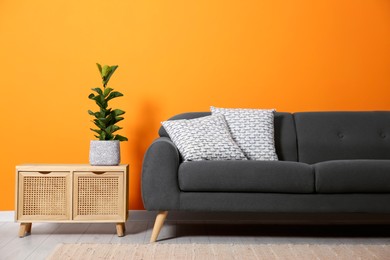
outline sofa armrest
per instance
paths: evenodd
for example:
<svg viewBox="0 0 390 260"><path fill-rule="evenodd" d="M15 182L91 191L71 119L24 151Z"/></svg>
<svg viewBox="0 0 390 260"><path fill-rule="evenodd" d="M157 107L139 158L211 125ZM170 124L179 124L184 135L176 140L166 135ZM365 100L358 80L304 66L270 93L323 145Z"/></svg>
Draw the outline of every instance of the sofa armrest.
<svg viewBox="0 0 390 260"><path fill-rule="evenodd" d="M142 179L141 183L142 191L142 196L144 207L148 210L174 210L179 209L180 201L179 203L180 192L178 182L178 170L180 162L180 157L178 149L168 137L160 137L153 142L145 153L142 169Z"/></svg>

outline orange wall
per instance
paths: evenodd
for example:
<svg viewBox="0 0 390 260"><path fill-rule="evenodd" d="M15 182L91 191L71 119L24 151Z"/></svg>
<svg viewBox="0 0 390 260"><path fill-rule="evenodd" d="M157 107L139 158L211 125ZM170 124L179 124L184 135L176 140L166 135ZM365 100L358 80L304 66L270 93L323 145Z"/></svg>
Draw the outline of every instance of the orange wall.
<svg viewBox="0 0 390 260"><path fill-rule="evenodd" d="M0 210L14 210L14 166L23 163L88 163L89 140L94 137L88 128L92 126L87 110L96 107L87 97L91 88L101 85L95 62L120 66L109 85L124 93L125 97L116 100L114 105L127 111L122 132L130 141L122 144L122 163L131 163L130 205L131 209L141 209L140 184L140 172L143 155L147 147L156 136L160 121L180 112L191 111L207 111L210 105L232 107L275 108L280 111L334 110L390 110L390 2L386 0L330 0L326 1L296 0L232 1L134 0L90 1L62 0L55 1L41 0L0 0L0 79L1 93L0 110L2 114L0 126L1 145L0 168Z"/></svg>

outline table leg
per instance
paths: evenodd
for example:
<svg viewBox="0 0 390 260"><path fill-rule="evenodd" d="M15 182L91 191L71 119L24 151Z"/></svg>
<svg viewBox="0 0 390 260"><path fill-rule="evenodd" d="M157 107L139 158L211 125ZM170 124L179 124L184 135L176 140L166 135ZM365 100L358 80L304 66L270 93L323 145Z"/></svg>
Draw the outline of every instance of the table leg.
<svg viewBox="0 0 390 260"><path fill-rule="evenodd" d="M20 223L19 236L21 238L23 238L25 236L26 232L30 232L31 230L31 223Z"/></svg>
<svg viewBox="0 0 390 260"><path fill-rule="evenodd" d="M125 228L125 223L117 223L116 226L117 233L118 237L122 237L124 236Z"/></svg>
<svg viewBox="0 0 390 260"><path fill-rule="evenodd" d="M26 228L26 233L31 233L32 223L27 223Z"/></svg>

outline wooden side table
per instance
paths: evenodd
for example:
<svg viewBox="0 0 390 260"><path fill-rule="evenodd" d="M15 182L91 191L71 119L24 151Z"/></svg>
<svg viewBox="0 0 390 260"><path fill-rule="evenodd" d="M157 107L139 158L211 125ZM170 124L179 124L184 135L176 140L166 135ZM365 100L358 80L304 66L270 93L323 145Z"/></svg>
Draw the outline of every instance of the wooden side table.
<svg viewBox="0 0 390 260"><path fill-rule="evenodd" d="M35 165L21 165L16 167L16 204L15 221L20 223L19 237L24 237L26 233L31 233L31 227L33 222L41 222L80 223L88 222L97 223L116 223L117 236L124 236L125 230L125 223L128 217L128 177L129 165L109 166L99 166L68 164L58 165L40 164Z"/></svg>

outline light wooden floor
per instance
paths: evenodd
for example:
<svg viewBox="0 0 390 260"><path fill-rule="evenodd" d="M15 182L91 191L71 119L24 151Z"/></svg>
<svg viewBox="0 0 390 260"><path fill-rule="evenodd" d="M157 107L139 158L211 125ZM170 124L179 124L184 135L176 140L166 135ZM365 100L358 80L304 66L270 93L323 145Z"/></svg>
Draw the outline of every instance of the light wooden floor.
<svg viewBox="0 0 390 260"><path fill-rule="evenodd" d="M159 236L159 243L283 243L311 243L334 244L346 243L383 244L390 244L390 225L315 226L291 225L272 225L256 224L251 221L244 220L214 219L205 221L200 219L182 220L167 220ZM11 222L0 222L0 259L44 259L59 243L148 243L152 230L154 214L133 214L126 224L126 236L120 238L116 236L115 224L72 224L38 223L33 224L32 234L23 238L18 237L19 224Z"/></svg>

